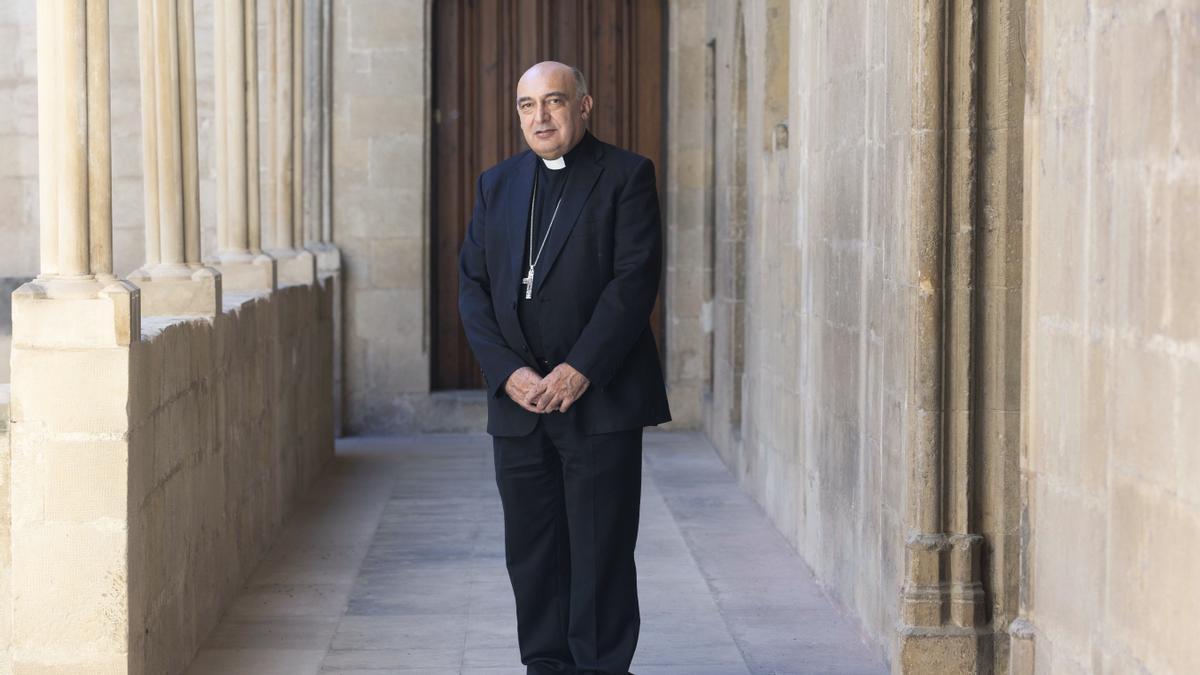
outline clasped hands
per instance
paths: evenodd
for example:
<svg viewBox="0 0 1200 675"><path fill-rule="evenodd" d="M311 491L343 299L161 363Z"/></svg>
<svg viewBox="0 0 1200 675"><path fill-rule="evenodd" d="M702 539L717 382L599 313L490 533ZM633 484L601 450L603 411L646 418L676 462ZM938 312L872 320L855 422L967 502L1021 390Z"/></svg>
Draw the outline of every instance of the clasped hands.
<svg viewBox="0 0 1200 675"><path fill-rule="evenodd" d="M560 363L544 379L530 367L523 367L512 373L505 384L505 391L512 400L525 409L533 413L565 412L583 395L590 383L589 379L567 363Z"/></svg>

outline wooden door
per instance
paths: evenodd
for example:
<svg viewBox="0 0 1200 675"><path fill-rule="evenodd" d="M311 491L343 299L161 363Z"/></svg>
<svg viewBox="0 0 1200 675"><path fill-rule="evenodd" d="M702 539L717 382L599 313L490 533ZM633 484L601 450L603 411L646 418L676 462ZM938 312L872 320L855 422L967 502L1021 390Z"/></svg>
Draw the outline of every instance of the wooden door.
<svg viewBox="0 0 1200 675"><path fill-rule="evenodd" d="M473 205L475 180L483 170L527 148L519 127L515 106L515 85L523 72L538 61L556 60L581 68L596 102L589 128L599 139L647 156L655 162L662 199L664 152L666 15L663 0L434 0L433 123L433 247L433 384L435 389L466 389L483 387L482 375L468 345L457 311L457 255L465 235ZM661 293L651 323L662 346Z"/></svg>

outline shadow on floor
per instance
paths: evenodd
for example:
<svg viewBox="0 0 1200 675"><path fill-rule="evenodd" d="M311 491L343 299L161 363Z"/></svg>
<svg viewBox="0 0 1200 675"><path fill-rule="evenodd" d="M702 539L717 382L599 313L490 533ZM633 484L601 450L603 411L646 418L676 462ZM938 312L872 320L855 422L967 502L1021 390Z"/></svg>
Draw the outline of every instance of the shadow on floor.
<svg viewBox="0 0 1200 675"><path fill-rule="evenodd" d="M343 674L520 675L513 602L504 567L500 505L493 478L490 440L484 435L431 434L341 440L337 458L297 510L278 541L201 649L188 673L194 675L339 673ZM886 665L860 639L853 625L819 591L806 566L751 499L740 490L705 439L698 434L647 432L642 517L637 553L643 624L633 670L639 675L718 675L816 673L887 673Z"/></svg>

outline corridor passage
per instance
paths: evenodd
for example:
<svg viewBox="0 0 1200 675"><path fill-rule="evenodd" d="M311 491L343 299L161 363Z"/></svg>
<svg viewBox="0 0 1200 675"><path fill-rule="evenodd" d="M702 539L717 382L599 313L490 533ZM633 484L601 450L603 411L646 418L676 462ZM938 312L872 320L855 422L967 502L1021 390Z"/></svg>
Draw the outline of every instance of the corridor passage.
<svg viewBox="0 0 1200 675"><path fill-rule="evenodd" d="M193 662L189 675L297 675L308 673L443 675L522 675L516 645L513 602L504 567L500 505L494 481L490 439L483 435L417 435L341 440L336 460L296 511L268 558L262 562ZM841 615L819 591L805 566L750 498L744 495L705 439L697 434L647 432L644 489L638 559L643 626L633 670L637 675L716 675L818 673L887 673L882 661L860 639L852 621Z"/></svg>

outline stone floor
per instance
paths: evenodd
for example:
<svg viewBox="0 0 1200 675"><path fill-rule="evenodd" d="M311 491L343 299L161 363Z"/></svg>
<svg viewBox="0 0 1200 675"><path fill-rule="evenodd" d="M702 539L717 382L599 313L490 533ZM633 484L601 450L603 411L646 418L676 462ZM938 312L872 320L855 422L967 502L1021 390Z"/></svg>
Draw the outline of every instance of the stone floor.
<svg viewBox="0 0 1200 675"><path fill-rule="evenodd" d="M297 510L278 542L204 644L188 673L195 675L339 673L347 674L520 675L513 604L504 568L500 508L493 477L490 441L483 435L420 435L339 441L337 460ZM644 495L638 554L643 626L633 670L638 675L709 675L811 673L887 673L876 652L863 644L853 625L821 594L803 563L752 500L741 492L702 435L652 432L646 435Z"/></svg>

